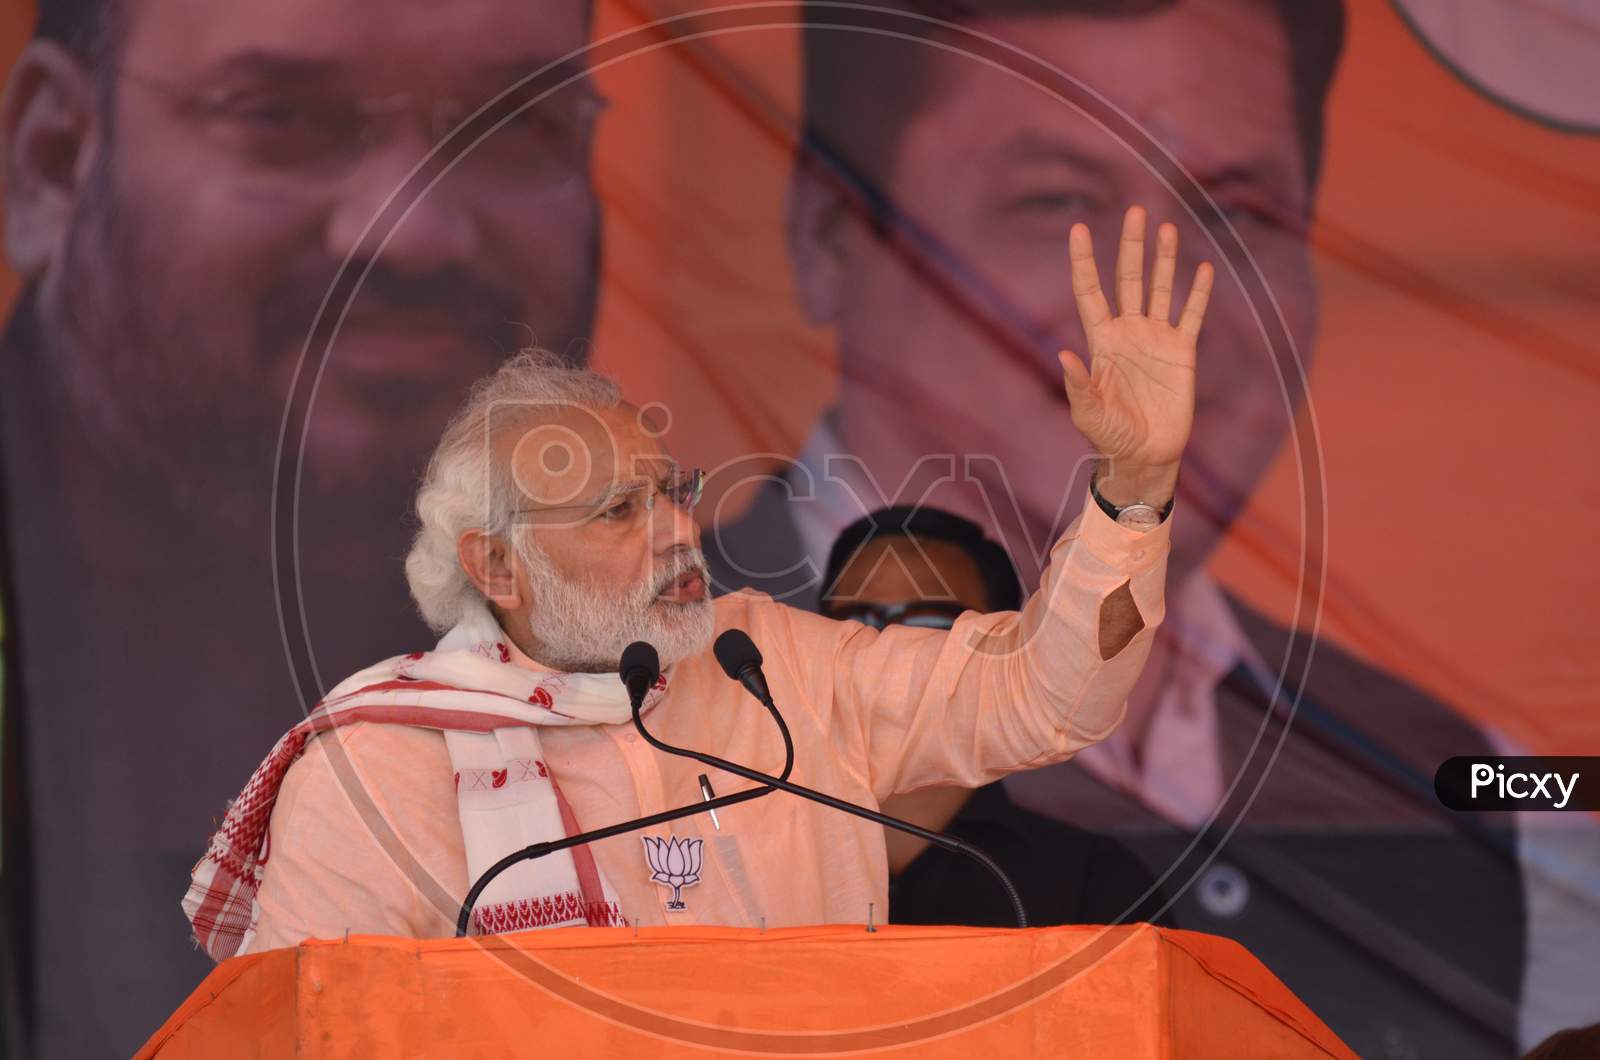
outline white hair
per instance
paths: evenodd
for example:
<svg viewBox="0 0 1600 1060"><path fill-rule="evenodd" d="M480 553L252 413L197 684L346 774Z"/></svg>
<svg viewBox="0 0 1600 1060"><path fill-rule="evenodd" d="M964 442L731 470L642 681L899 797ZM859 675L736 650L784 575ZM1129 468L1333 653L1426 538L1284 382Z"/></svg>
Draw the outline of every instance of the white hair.
<svg viewBox="0 0 1600 1060"><path fill-rule="evenodd" d="M511 530L519 493L508 462L494 460L493 431L511 416L531 407L573 405L600 410L616 408L623 399L616 381L586 368L576 367L556 353L531 349L511 357L492 375L478 381L444 431L422 478L415 505L420 527L404 565L410 592L423 618L434 631L444 633L486 600L463 571L458 558L457 543L462 533L475 528L504 536Z"/></svg>

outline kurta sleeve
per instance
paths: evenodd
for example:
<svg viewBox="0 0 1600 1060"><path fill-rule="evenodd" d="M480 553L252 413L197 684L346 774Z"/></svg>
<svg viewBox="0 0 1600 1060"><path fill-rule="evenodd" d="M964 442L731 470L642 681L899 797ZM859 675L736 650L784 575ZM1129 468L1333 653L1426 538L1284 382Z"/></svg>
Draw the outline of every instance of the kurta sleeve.
<svg viewBox="0 0 1600 1060"><path fill-rule="evenodd" d="M345 933L424 937L452 935L455 911L465 890L465 860L448 753L439 732L404 726L356 724L319 735L285 775L270 825L268 857L258 897L260 917L248 948L250 952L295 945L308 938L341 938Z"/></svg>
<svg viewBox="0 0 1600 1060"><path fill-rule="evenodd" d="M1007 773L1059 761L1108 735L1121 722L1127 698L1149 653L1151 637L1164 616L1164 584L1171 520L1142 533L1119 526L1090 501L1052 550L1040 588L1019 612L963 615L949 632L895 626L880 633L857 623L839 623L820 679L832 682L831 728L840 755L857 762L877 798L939 783L977 787ZM1099 632L1101 603L1126 583L1144 627L1109 660L1100 657Z"/></svg>

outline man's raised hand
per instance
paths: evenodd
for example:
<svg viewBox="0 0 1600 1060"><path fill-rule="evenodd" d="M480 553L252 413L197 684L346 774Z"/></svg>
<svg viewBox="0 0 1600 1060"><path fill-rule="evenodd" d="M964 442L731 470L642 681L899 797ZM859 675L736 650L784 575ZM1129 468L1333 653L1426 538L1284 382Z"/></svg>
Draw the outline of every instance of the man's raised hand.
<svg viewBox="0 0 1600 1060"><path fill-rule="evenodd" d="M1155 264L1146 302L1143 283L1146 213L1136 205L1125 214L1116 267L1117 315L1112 314L1101 286L1088 227L1074 224L1069 236L1072 282L1078 310L1086 335L1092 371L1070 350L1059 353L1074 423L1109 464L1098 482L1101 495L1118 506L1138 501L1160 505L1171 497L1176 482L1178 463L1192 427L1195 396L1196 343L1212 287L1214 271L1209 263L1199 264L1176 327L1170 318L1178 245L1177 228L1168 222L1158 228Z"/></svg>

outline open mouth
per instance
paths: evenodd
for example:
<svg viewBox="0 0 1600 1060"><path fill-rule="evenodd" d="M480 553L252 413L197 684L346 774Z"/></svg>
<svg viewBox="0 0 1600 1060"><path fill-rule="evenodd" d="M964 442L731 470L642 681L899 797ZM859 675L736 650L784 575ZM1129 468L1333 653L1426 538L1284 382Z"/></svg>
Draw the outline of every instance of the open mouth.
<svg viewBox="0 0 1600 1060"><path fill-rule="evenodd" d="M692 603L705 599L707 594L706 582L702 571L697 568L685 572L673 581L658 594L657 600L673 603Z"/></svg>

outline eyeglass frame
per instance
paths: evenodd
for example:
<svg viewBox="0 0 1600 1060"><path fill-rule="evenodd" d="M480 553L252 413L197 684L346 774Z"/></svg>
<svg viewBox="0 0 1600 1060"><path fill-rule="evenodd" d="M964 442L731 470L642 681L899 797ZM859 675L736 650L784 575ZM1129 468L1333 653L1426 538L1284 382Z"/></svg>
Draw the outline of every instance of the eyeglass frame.
<svg viewBox="0 0 1600 1060"><path fill-rule="evenodd" d="M385 137L378 129L419 110L418 101L431 100L428 129L432 144L442 142L453 130L487 108L505 103L506 92L474 104L460 97L444 96L432 97L416 91L404 91L380 95L374 94L354 97L349 113L358 124L357 136L363 152ZM230 122L243 125L248 119L241 113L227 112L233 90L220 86L205 88L184 85L161 76L123 68L118 71L118 78L166 97L204 123ZM563 85L558 91L578 95L576 120L584 129L584 142L592 142L594 120L610 106L610 100L596 90L586 77L575 85ZM283 174L309 170L320 164L346 171L357 163L349 158L341 162L326 158L309 162L278 165L249 157L248 151L228 148L240 162L262 171ZM554 189L567 185L578 173L560 175L543 187ZM536 102L523 102L513 113L513 117L537 106Z"/></svg>
<svg viewBox="0 0 1600 1060"><path fill-rule="evenodd" d="M859 603L831 606L825 611L826 617L841 621L855 621L880 631L892 625L903 625L909 628L950 629L961 615L972 609L953 601L913 600L894 604ZM932 611L940 617L949 619L949 624L906 621L908 614L917 609ZM863 615L875 617L875 622Z"/></svg>
<svg viewBox="0 0 1600 1060"><path fill-rule="evenodd" d="M647 513L653 511L657 497L665 496L679 509L690 513L702 498L708 473L699 467L675 471L677 479L669 483L659 479L641 478L613 484L600 498L594 501L578 504L539 506L514 509L512 516L567 511L587 511L591 513L581 525L589 525L599 518L613 502L642 490L646 491L643 511ZM685 500L676 499L672 493L686 490Z"/></svg>

